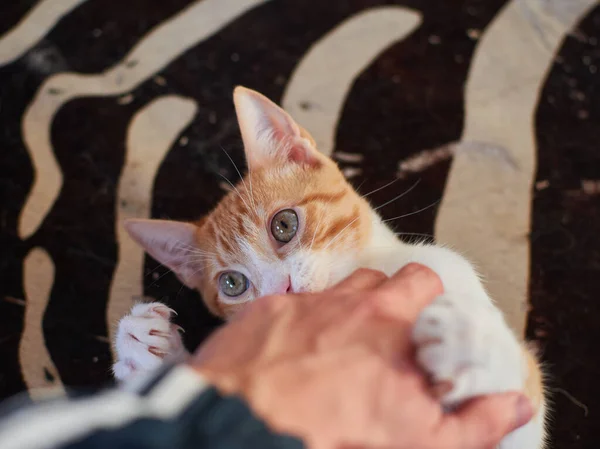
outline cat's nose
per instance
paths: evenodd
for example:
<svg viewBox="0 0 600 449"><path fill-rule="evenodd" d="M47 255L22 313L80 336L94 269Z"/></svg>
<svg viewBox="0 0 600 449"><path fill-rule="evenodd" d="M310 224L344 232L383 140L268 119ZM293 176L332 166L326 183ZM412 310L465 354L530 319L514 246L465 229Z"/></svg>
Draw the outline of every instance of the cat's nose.
<svg viewBox="0 0 600 449"><path fill-rule="evenodd" d="M281 281L281 283L273 288L273 290L269 291L268 294L279 295L287 294L289 293L293 293L293 289L291 283L291 279L287 278L287 279Z"/></svg>
<svg viewBox="0 0 600 449"><path fill-rule="evenodd" d="M292 276L288 276L286 280L282 283L282 285L280 289L280 293L293 293L294 291L292 286L291 277Z"/></svg>

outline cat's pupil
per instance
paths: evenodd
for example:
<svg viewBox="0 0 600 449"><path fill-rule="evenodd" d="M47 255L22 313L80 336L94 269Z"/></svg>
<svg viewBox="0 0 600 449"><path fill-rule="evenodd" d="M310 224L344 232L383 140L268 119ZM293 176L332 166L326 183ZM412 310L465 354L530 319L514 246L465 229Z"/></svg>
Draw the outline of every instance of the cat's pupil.
<svg viewBox="0 0 600 449"><path fill-rule="evenodd" d="M232 276L228 275L225 282L227 287L230 288L235 288L236 284L236 282L235 280Z"/></svg>
<svg viewBox="0 0 600 449"><path fill-rule="evenodd" d="M249 282L245 275L239 272L231 271L222 274L219 279L219 286L221 291L226 295L232 297L238 296L245 292L248 288Z"/></svg>
<svg viewBox="0 0 600 449"><path fill-rule="evenodd" d="M274 238L281 243L288 243L296 235L298 228L298 217L295 211L291 209L287 209L279 212L273 217L271 224L271 231Z"/></svg>

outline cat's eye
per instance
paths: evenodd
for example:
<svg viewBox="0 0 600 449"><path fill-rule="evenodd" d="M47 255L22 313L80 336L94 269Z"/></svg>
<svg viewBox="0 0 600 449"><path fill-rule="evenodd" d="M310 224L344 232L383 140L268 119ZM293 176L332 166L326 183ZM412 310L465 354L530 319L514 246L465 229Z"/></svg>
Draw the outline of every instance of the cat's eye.
<svg viewBox="0 0 600 449"><path fill-rule="evenodd" d="M222 274L219 278L219 287L222 293L229 297L236 297L242 295L249 287L249 282L246 276L240 272L234 271L229 271Z"/></svg>
<svg viewBox="0 0 600 449"><path fill-rule="evenodd" d="M299 222L298 217L295 211L291 209L286 209L276 213L271 222L271 233L276 240L282 243L289 243L297 233Z"/></svg>

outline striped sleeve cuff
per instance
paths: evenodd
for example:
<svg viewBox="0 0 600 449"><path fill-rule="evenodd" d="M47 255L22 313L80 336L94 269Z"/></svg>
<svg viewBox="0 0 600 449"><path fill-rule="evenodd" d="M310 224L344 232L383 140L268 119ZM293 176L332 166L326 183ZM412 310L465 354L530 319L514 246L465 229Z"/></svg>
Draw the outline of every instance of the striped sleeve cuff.
<svg viewBox="0 0 600 449"><path fill-rule="evenodd" d="M181 412L208 387L200 376L186 365L166 366L136 387L139 391L112 389L90 396L71 400L60 399L30 406L13 413L0 424L0 447L4 449L34 449L62 447L69 442L101 429L114 429L126 426L137 419L169 419Z"/></svg>
<svg viewBox="0 0 600 449"><path fill-rule="evenodd" d="M127 385L126 390L110 390L90 397L73 400L57 400L28 408L14 413L0 424L0 448L5 449L93 449L104 448L119 449L132 448L173 449L194 447L199 448L299 449L304 447L300 440L272 432L238 397L222 397L218 391L206 383L197 372L184 364L173 366L166 366L154 374Z"/></svg>

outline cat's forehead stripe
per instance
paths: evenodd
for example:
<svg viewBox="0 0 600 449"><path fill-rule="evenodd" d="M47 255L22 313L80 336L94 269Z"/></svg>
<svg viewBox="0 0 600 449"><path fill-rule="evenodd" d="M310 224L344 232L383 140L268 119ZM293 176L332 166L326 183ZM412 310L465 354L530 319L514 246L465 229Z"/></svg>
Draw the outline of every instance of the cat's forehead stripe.
<svg viewBox="0 0 600 449"><path fill-rule="evenodd" d="M353 231L357 230L360 225L360 209L357 204L353 208L351 215L338 218L329 225L324 227L322 233L318 234L315 240L313 248L317 249L325 245L329 245L332 240L340 237L340 240L346 240L346 237L353 237Z"/></svg>
<svg viewBox="0 0 600 449"><path fill-rule="evenodd" d="M219 254L218 261L221 269L228 266L226 262L237 262L248 256L248 250L257 256L287 258L287 252L275 251L270 240L270 217L282 208L293 207L303 207L305 220L297 243L302 247L318 250L327 247L333 240L335 244L345 244L357 241L361 237L355 233L360 230L365 220L360 220L360 208L351 187L345 183L344 177L337 177L337 169L331 173L320 170L307 171L294 167L286 171L255 171L237 184L236 189L228 193L217 206L207 221L207 234L214 243ZM240 239L249 245L245 251Z"/></svg>
<svg viewBox="0 0 600 449"><path fill-rule="evenodd" d="M307 195L301 200L296 204L299 206L303 206L309 203L316 202L324 202L329 204L337 202L343 199L346 194L348 193L348 189L344 189L335 193L315 192Z"/></svg>
<svg viewBox="0 0 600 449"><path fill-rule="evenodd" d="M210 237L208 238L212 239L216 238L216 232L215 225L213 220L206 220L203 226L206 230Z"/></svg>
<svg viewBox="0 0 600 449"><path fill-rule="evenodd" d="M222 233L218 233L216 236L217 243L219 247L223 249L226 253L231 253L235 250L231 244L231 243L227 237L222 235Z"/></svg>

